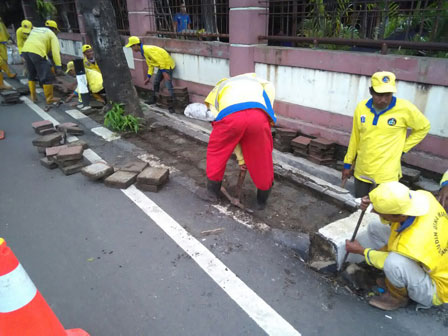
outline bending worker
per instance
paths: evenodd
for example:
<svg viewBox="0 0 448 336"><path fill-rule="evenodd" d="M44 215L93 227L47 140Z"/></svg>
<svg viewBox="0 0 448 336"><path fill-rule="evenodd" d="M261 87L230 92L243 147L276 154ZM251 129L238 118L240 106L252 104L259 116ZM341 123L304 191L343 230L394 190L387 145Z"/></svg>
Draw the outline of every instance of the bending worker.
<svg viewBox="0 0 448 336"><path fill-rule="evenodd" d="M99 71L89 69L85 69L88 88L95 100L105 104L105 99L100 95L106 92L103 87L103 80L102 75ZM74 62L70 61L67 65L67 69L66 73L68 73L73 76L76 76L75 68L74 66ZM74 92L75 93L70 94L66 101L64 102L69 103L76 93L80 99L80 96L77 87Z"/></svg>
<svg viewBox="0 0 448 336"><path fill-rule="evenodd" d="M93 47L92 49L91 45L86 44L82 46L83 60L84 64L84 68L87 69L94 70L100 73L101 73L100 69L95 59L94 54Z"/></svg>
<svg viewBox="0 0 448 336"><path fill-rule="evenodd" d="M362 208L365 209L371 202L375 212L380 216L381 222L377 221L371 222L368 227L368 235L373 244L372 248L365 248L357 241L351 242L346 240L346 250L351 253L364 255L367 263L372 266L384 270L385 279L377 279L378 285L387 287L387 292L370 300L369 304L383 310L394 310L407 305L410 298L424 308L448 303L448 215L440 204L431 193L422 190L412 191L401 183L395 181L381 184L362 199Z"/></svg>
<svg viewBox="0 0 448 336"><path fill-rule="evenodd" d="M8 61L7 48L6 46L9 40L11 40L9 33L1 17L0 18L0 69L6 73L9 78L15 78L16 74L11 72L8 65Z"/></svg>
<svg viewBox="0 0 448 336"><path fill-rule="evenodd" d="M28 20L22 20L21 25L22 26L18 28L16 32L17 44L18 49L20 54L22 53L22 49L24 44L28 37L33 27L31 22Z"/></svg>
<svg viewBox="0 0 448 336"><path fill-rule="evenodd" d="M275 89L272 83L257 77L255 73L249 73L221 80L209 94L205 100L216 116L207 149L207 193L210 200L218 199L227 162L236 146L240 144L244 159L239 158L239 164L246 164L250 175L257 189L257 205L259 210L264 209L274 180L272 155L273 145L270 123L277 121L272 107L275 99Z"/></svg>
<svg viewBox="0 0 448 336"><path fill-rule="evenodd" d="M27 40L26 40L22 50L22 55L25 59L28 72L29 86L31 97L31 99L35 102L37 98L36 93L36 82L39 81L43 87L47 105L60 101L53 96L53 84L54 76L51 70L51 65L46 58L51 51L53 61L55 64L57 73L61 73L61 62L59 42L56 35L59 31L56 22L49 19L46 23L47 27L36 27L32 29Z"/></svg>
<svg viewBox="0 0 448 336"><path fill-rule="evenodd" d="M371 98L362 101L358 104L354 113L352 131L348 148L344 161L344 167L342 171L342 181L347 180L351 176L353 171L352 166L355 162L354 174L355 180L355 197L359 198L368 194L372 186L370 182L362 179L363 175L374 179L379 184L390 181L397 181L402 177L401 164L401 156L422 141L430 129L430 124L426 117L420 112L418 108L408 101L392 96L396 92L395 75L390 72L378 72L372 75L370 91ZM412 131L407 138L407 131L409 127Z"/></svg>
<svg viewBox="0 0 448 336"><path fill-rule="evenodd" d="M149 83L155 67L159 68L154 80L153 94L147 102L149 104L154 104L156 101L156 96L160 89L160 82L165 79L165 85L169 92L171 99L169 103L169 112L174 113L174 93L172 81L173 70L175 67L175 63L167 51L159 47L151 45L143 45L138 37L134 36L130 36L126 47L131 47L134 52L140 52L145 59L148 67L147 77L144 82L145 86Z"/></svg>

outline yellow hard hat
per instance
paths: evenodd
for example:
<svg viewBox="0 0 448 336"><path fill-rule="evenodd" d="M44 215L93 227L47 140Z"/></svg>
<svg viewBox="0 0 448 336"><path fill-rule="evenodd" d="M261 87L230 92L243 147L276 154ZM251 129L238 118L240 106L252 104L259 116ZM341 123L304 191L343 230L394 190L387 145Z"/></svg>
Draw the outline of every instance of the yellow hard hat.
<svg viewBox="0 0 448 336"><path fill-rule="evenodd" d="M22 29L25 33L29 34L33 26L31 22L28 20L22 20L21 25Z"/></svg>
<svg viewBox="0 0 448 336"><path fill-rule="evenodd" d="M86 44L82 46L82 50L83 54L86 50L92 49L91 45Z"/></svg>
<svg viewBox="0 0 448 336"><path fill-rule="evenodd" d="M75 62L71 61L67 63L67 68L66 73L67 73L71 70L75 70L74 63Z"/></svg>
<svg viewBox="0 0 448 336"><path fill-rule="evenodd" d="M54 28L58 31L61 31L58 28L58 26L56 22L52 20L48 20L45 22L45 26L48 27Z"/></svg>
<svg viewBox="0 0 448 336"><path fill-rule="evenodd" d="M395 81L396 77L392 72L381 71L383 72L377 72L372 75L371 81L371 85L373 89L376 93L393 93L397 92L395 85Z"/></svg>
<svg viewBox="0 0 448 336"><path fill-rule="evenodd" d="M369 193L370 202L371 201L376 212L381 214L394 215L422 216L429 211L429 201L425 196L419 192L410 190L409 188L397 181L389 182L382 183L376 188Z"/></svg>
<svg viewBox="0 0 448 336"><path fill-rule="evenodd" d="M136 36L130 36L128 40L128 42L125 47L130 47L134 45L139 44L141 43L139 38Z"/></svg>

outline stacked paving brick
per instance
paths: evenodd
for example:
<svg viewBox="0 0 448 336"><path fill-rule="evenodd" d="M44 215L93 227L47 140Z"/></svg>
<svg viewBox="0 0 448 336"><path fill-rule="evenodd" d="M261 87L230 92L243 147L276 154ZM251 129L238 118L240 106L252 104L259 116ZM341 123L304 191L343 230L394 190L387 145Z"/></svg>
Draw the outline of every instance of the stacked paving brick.
<svg viewBox="0 0 448 336"><path fill-rule="evenodd" d="M123 166L118 168L118 171L107 177L104 181L105 185L109 187L116 188L125 189L127 188L136 181L137 175L141 173L148 165L148 163L139 160L130 162Z"/></svg>
<svg viewBox="0 0 448 336"><path fill-rule="evenodd" d="M33 140L33 144L37 149L39 153L45 153L46 148L60 145L64 135L58 132L52 132L54 133L39 136L39 137Z"/></svg>
<svg viewBox="0 0 448 336"><path fill-rule="evenodd" d="M154 192L158 192L168 180L169 176L169 170L165 168L148 167L143 170L137 177L137 181L136 185L140 190Z"/></svg>
<svg viewBox="0 0 448 336"><path fill-rule="evenodd" d="M183 114L186 106L189 104L189 95L187 87L174 87L174 108L175 112L179 114ZM164 93L160 93L157 99L156 105L162 108L168 109L170 105L171 95Z"/></svg>
<svg viewBox="0 0 448 336"><path fill-rule="evenodd" d="M274 148L275 148L280 151L285 152L291 152L292 148L291 147L291 141L296 137L297 133L297 131L291 129L283 128L276 128L276 133L274 141Z"/></svg>
<svg viewBox="0 0 448 336"><path fill-rule="evenodd" d="M20 102L20 93L15 90L1 90L0 93L3 99L3 102L7 104L16 104Z"/></svg>
<svg viewBox="0 0 448 336"><path fill-rule="evenodd" d="M308 155L308 159L313 162L318 164L327 165L335 163L335 144L329 140L322 138L311 139L309 146Z"/></svg>
<svg viewBox="0 0 448 336"><path fill-rule="evenodd" d="M309 145L312 139L304 136L300 136L295 138L291 141L291 145L293 152L295 156L307 157L308 155L308 151Z"/></svg>
<svg viewBox="0 0 448 336"><path fill-rule="evenodd" d="M74 174L80 171L86 164L83 157L83 153L84 149L82 145L63 145L61 146L52 147L46 149L46 157L48 161L56 164L65 175L69 175Z"/></svg>

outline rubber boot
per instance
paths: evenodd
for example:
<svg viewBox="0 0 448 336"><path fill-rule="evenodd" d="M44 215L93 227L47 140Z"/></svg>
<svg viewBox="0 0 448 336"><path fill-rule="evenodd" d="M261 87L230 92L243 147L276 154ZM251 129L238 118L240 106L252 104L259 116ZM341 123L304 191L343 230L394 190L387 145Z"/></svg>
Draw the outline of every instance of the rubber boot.
<svg viewBox="0 0 448 336"><path fill-rule="evenodd" d="M395 310L404 307L408 306L409 300L406 288L398 288L394 286L389 282L387 277L385 283L387 290L387 292L377 297L372 298L368 303L373 306L382 310L389 311Z"/></svg>
<svg viewBox="0 0 448 336"><path fill-rule="evenodd" d="M206 190L202 188L197 191L197 195L202 199L210 202L215 203L218 201L221 194L220 189L221 189L222 181L213 181L209 179L207 179L207 185Z"/></svg>
<svg viewBox="0 0 448 336"><path fill-rule="evenodd" d="M0 67L2 71L3 70L6 73L8 77L12 79L16 77L17 76L16 74L11 72L7 63L3 62Z"/></svg>
<svg viewBox="0 0 448 336"><path fill-rule="evenodd" d="M259 210L264 210L266 206L268 197L269 197L270 193L272 188L271 188L267 190L263 190L257 189L257 202L256 209Z"/></svg>
<svg viewBox="0 0 448 336"><path fill-rule="evenodd" d="M28 81L28 84L30 92L30 97L33 102L36 103L37 101L36 86L36 82L34 81Z"/></svg>
<svg viewBox="0 0 448 336"><path fill-rule="evenodd" d="M44 84L43 87L44 92L46 99L46 104L49 105L53 104L54 103L59 103L60 101L60 99L58 98L54 98L53 94L54 88L52 84Z"/></svg>
<svg viewBox="0 0 448 336"><path fill-rule="evenodd" d="M3 79L3 75L4 74L0 73L0 90L7 90L12 89L11 87L5 84L4 83Z"/></svg>

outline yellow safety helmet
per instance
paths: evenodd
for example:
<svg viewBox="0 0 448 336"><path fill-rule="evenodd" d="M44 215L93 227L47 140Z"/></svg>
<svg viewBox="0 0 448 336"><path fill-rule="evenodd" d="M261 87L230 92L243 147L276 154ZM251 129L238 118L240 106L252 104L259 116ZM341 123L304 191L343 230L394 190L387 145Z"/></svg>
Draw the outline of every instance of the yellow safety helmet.
<svg viewBox="0 0 448 336"><path fill-rule="evenodd" d="M86 50L89 50L93 48L91 47L93 46L86 44L82 46L82 50L83 54Z"/></svg>
<svg viewBox="0 0 448 336"><path fill-rule="evenodd" d="M28 20L22 20L21 25L22 29L25 33L29 34L33 26L31 22Z"/></svg>
<svg viewBox="0 0 448 336"><path fill-rule="evenodd" d="M128 42L125 47L130 47L134 45L139 44L141 43L139 38L136 36L130 36L128 40Z"/></svg>
<svg viewBox="0 0 448 336"><path fill-rule="evenodd" d="M58 31L60 31L56 22L52 20L48 20L45 22L45 26L47 27L54 28Z"/></svg>

